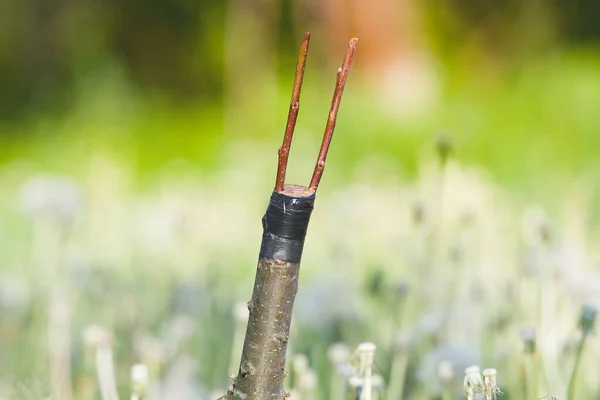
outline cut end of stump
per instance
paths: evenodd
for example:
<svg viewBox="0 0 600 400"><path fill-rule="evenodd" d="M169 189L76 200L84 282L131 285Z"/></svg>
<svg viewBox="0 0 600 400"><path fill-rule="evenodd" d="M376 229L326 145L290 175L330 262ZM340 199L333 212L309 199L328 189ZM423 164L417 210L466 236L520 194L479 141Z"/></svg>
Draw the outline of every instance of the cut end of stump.
<svg viewBox="0 0 600 400"><path fill-rule="evenodd" d="M285 184L283 190L279 191L279 193L292 197L301 198L308 197L312 196L315 192L315 190L301 185Z"/></svg>

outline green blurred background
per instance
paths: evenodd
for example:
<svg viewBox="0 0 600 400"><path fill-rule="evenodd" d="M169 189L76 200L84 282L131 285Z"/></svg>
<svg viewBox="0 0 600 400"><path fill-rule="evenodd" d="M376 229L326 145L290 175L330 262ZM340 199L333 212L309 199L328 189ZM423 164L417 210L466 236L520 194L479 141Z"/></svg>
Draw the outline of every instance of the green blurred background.
<svg viewBox="0 0 600 400"><path fill-rule="evenodd" d="M379 347L376 372L391 386L401 380L411 399L440 399L440 384L433 383L440 360L453 362L460 376L453 376L459 394L464 367L478 359L498 369L505 398L562 393L574 356L573 334L582 302L600 305L596 244L600 138L597 118L600 102L600 4L592 0L484 0L277 1L273 0L0 0L0 310L0 399L99 399L93 352L98 346L96 324L112 337L118 389L122 396L130 391L129 366L140 361L148 365L157 398L206 399L225 388L239 358L240 326L231 315L235 303L249 299L260 238L260 219L274 183L277 153L285 127L297 54L303 31L313 32L287 183L308 184L318 152L335 82L350 37L359 38L306 247L289 355L306 354L319 379L319 389L303 399L339 400L328 391L335 378L326 354L331 343L342 342L351 347L370 339ZM546 358L540 393L519 366L524 355L517 331L528 322L544 332L561 332L539 347ZM591 399L600 392L591 355L579 390ZM452 161L440 168L434 148L438 137L452 138ZM416 336L414 347L393 339L398 331ZM469 352L454 344L467 341ZM560 273L544 274L558 264ZM597 342L589 354L600 355Z"/></svg>
<svg viewBox="0 0 600 400"><path fill-rule="evenodd" d="M33 160L43 168L75 173L72 168L102 146L131 161L136 173L152 173L174 159L182 159L209 171L216 163L226 163L221 150L233 142L262 142L276 149L284 127L299 39L305 30L313 33L300 119L298 141L316 151L327 113L335 75L350 37L358 36L360 44L340 116L331 162L350 168L361 158L382 154L392 156L398 169L409 174L415 171L419 156L441 130L454 136L462 160L483 164L504 183L536 186L583 173L596 174L595 152L599 145L595 117L600 94L597 6L592 0L568 2L554 1L385 1L374 4L364 1L333 2L255 1L61 1L26 0L2 2L0 13L0 128L3 163L21 156Z"/></svg>

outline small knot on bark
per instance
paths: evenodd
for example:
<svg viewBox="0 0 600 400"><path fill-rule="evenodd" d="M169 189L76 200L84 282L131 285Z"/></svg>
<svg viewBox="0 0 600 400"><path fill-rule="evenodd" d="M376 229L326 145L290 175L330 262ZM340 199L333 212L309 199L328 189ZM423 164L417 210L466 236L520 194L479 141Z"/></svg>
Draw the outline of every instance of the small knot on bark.
<svg viewBox="0 0 600 400"><path fill-rule="evenodd" d="M247 361L243 363L240 369L240 374L241 372L242 377L250 376L254 375L255 371L255 368Z"/></svg>
<svg viewBox="0 0 600 400"><path fill-rule="evenodd" d="M227 399L225 398L231 397L240 399L244 399L248 396L246 394L236 389L235 389L234 385L229 385L228 390L226 396L222 397L217 400Z"/></svg>
<svg viewBox="0 0 600 400"><path fill-rule="evenodd" d="M288 343L289 339L289 337L287 335L283 334L277 334L279 335L275 335L275 340L284 343Z"/></svg>

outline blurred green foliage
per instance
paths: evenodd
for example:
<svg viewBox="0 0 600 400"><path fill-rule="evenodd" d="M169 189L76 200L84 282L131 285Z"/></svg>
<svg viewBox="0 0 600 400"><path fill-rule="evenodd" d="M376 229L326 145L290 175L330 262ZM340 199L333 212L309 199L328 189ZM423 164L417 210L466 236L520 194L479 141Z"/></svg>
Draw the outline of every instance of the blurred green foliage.
<svg viewBox="0 0 600 400"><path fill-rule="evenodd" d="M2 162L24 157L47 169L76 174L73 168L100 148L115 150L141 174L153 173L174 159L183 159L203 168L225 161L221 149L232 143L254 139L276 147L287 115L288 96L299 33L306 28L323 32L324 19L313 6L290 1L248 3L255 17L270 11L275 22L255 37L236 17L238 3L218 1L57 1L27 0L2 2L0 16L0 136L3 146ZM442 130L454 137L460 159L485 165L503 183L529 188L580 175L597 176L595 153L599 147L596 123L596 107L600 102L600 56L596 44L600 34L591 19L599 6L590 1L564 2L522 2L514 0L499 4L491 2L426 1L417 6L421 24L408 32L419 38L415 43L435 56L440 96L433 106L414 118L391 117L381 106L381 95L365 77L375 68L360 57L377 44L373 41L362 41L341 112L334 154L335 162L345 166L347 181L353 178L352 160L382 154L393 158L400 172L413 174L422 155ZM328 58L337 59L339 49L329 51L329 36L314 36L298 129L311 132L307 143L318 143L332 87ZM265 48L272 60L274 77L255 76L255 95L237 97L239 82L228 78L227 68L260 70L261 65L250 59L232 67L227 52L240 52L254 41L272 40L275 44ZM357 23L351 20L344 22L351 27Z"/></svg>
<svg viewBox="0 0 600 400"><path fill-rule="evenodd" d="M178 157L204 168L221 160L220 149L232 142L259 140L276 146L284 124L299 32L313 28L322 34L326 21L314 4L289 1L248 3L242 8L235 1L66 1L23 0L3 2L0 8L0 139L3 143L2 161L25 157L47 168L72 173L68 168L103 146L116 150L141 173L152 172ZM376 68L360 58L378 44L374 41L362 41L337 128L344 139L336 140L337 161L348 167L355 158L386 153L396 160L399 170L414 173L422 152L440 131L447 131L455 138L459 156L466 161L485 164L504 183L534 185L550 176L551 181L579 174L596 174L595 155L599 147L594 108L600 103L600 54L595 44L600 36L599 28L590 20L599 6L592 1L562 2L514 2L426 1L417 6L419 24L408 30L417 46L435 56L440 98L417 118L395 118L382 111L380 94L365 77ZM298 128L313 132L310 141L318 142L333 85L327 59L338 59L343 48L329 46L330 37L315 35ZM239 82L228 78L228 70L262 71L261 63L251 59L232 66L230 61L261 40L275 43L264 48L276 69L264 70L265 75L244 76L242 83L256 79L250 96L238 96ZM357 23L338 9L339 18L351 32ZM242 19L243 10L250 10L249 19L269 13L271 20L257 21ZM257 24L272 20L273 24L257 29Z"/></svg>
<svg viewBox="0 0 600 400"><path fill-rule="evenodd" d="M190 355L200 362L196 374L208 389L226 387L232 332L231 303L249 297L252 267L260 237L260 215L273 180L276 156L285 124L297 48L302 30L314 31L288 177L290 182L306 183L324 127L337 69L348 38L359 36L357 56L343 99L316 220L303 267L303 300L298 302L295 353L307 353L322 382L332 376L325 349L337 339L353 345L366 338L382 343L378 371L387 375L394 345L388 337L400 327L424 332L408 366L406 390L420 389L416 372L435 343L437 314L418 301L434 292L445 298L462 281L445 265L430 272L442 282L405 287L406 281L422 279L423 262L411 261L409 253L423 251L418 241L444 224L418 228L434 221L439 195L425 190L439 183L437 175L425 179L435 157L434 142L440 134L448 136L462 165L479 164L495 179L456 178L446 202L464 196L447 227L456 237L471 233L463 251L477 261L449 260L467 276L462 295L477 306L482 284L488 284L485 314L454 320L458 330L470 324L481 331L483 360L498 368L507 396L522 390L518 339L513 333L527 315L537 317L536 293L560 294L565 303L560 322L565 331L574 327L580 299L536 283L539 276L523 267L517 211L502 214L514 199L548 205L552 215L569 200L584 206L568 208L564 221L592 225L598 199L592 184L600 179L597 110L600 100L599 4L591 0L505 1L453 0L410 2L356 0L343 3L312 1L0 0L0 216L0 251L6 260L2 272L22 278L31 295L8 294L27 303L1 322L0 333L9 339L1 352L0 376L12 377L36 400L48 394L47 285L36 269L52 260L34 237L46 211L25 220L14 194L27 178L42 171L74 176L84 183L88 208L67 231L67 240L54 246L83 253L64 271L76 300L72 315L74 383L90 374L81 333L93 322L114 330L119 389L128 392L128 366L149 354L135 354L138 330L168 344L168 333L178 315L191 315L201 327L176 355ZM464 222L471 198L485 198L481 226L493 233L491 241ZM485 278L499 272L503 286L525 281L518 299L496 281L470 275L474 270ZM349 273L350 283L323 277L322 262ZM426 199L421 216L407 223L414 201ZM403 295L418 303L406 307L408 324L400 325L398 309L404 310ZM582 179L583 194L568 190L557 196L559 190ZM536 242L528 247L554 258L551 250ZM234 233L222 229L221 216L227 216ZM348 230L352 243L343 247L340 238ZM475 244L478 238L490 241L484 252ZM370 211L354 220L352 211L364 208ZM192 229L181 229L181 219L191 220ZM568 341L564 341L566 360L572 359ZM397 66L397 60L408 61L408 72ZM386 255L400 251L399 259L390 261ZM409 64L425 53L427 62ZM581 235L593 243L596 232ZM242 203L238 193L253 193ZM0 390L13 384L2 378ZM590 385L587 393L597 395L596 386ZM19 286L3 280L9 290Z"/></svg>

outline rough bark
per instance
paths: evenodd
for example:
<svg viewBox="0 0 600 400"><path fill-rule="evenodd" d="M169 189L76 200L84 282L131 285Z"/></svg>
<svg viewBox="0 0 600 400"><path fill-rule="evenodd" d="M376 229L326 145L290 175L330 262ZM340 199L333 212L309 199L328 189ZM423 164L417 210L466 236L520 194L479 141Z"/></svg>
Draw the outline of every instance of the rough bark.
<svg viewBox="0 0 600 400"><path fill-rule="evenodd" d="M278 260L271 260L261 259L258 263L257 272L252 299L249 303L250 317L245 340L239 372L228 398L235 399L255 400L262 399L283 399L285 395L283 384L285 371L287 343L289 336L293 304L298 287L299 263L291 263Z"/></svg>
<svg viewBox="0 0 600 400"><path fill-rule="evenodd" d="M286 353L289 336L294 300L297 292L301 257L306 233L315 198L314 191L295 185L286 185L284 191L273 193L263 221L263 236L257 268L252 298L248 303L250 314L238 373L228 391L221 399L232 400L255 400L284 399L286 395L283 385L285 374Z"/></svg>
<svg viewBox="0 0 600 400"><path fill-rule="evenodd" d="M279 162L275 188L263 220L263 235L252 299L248 304L250 313L239 370L227 392L220 400L257 400L284 399L288 397L283 388L285 362L294 300L297 291L300 262L309 221L314 205L315 194L324 170L326 157L332 137L342 95L346 82L357 42L356 38L351 39L343 65L338 71L335 91L324 136L316 166L309 187L297 185L286 185L284 181L293 132L298 112L300 93L310 33L304 35L298 62L293 92L283 144L279 151Z"/></svg>

